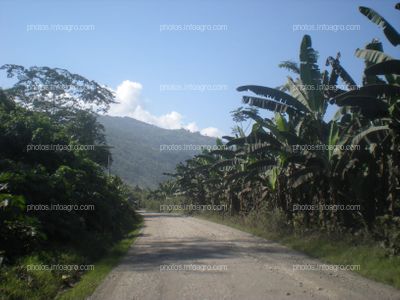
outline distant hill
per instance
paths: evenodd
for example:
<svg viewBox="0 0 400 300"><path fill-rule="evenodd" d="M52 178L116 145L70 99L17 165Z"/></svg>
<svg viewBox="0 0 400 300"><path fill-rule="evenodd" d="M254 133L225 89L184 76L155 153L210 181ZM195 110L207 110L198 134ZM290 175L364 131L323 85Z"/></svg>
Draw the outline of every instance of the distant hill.
<svg viewBox="0 0 400 300"><path fill-rule="evenodd" d="M184 145L193 145L198 148L201 145L215 145L215 138L206 137L198 133L192 133L184 129L174 130L169 130L161 128L127 117L99 116L98 120L106 128L106 136L108 144L113 147L111 150L113 158L113 162L111 166L111 173L118 175L128 183L134 185L138 185L142 187L155 187L159 182L163 181L169 177L161 174L164 172L173 172L178 163L187 159L201 151L160 151L160 145Z"/></svg>

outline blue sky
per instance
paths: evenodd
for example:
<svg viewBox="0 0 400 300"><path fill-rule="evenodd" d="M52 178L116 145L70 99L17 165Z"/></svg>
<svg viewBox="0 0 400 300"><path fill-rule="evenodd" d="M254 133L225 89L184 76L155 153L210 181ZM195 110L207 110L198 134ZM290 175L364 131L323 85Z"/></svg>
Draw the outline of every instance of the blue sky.
<svg viewBox="0 0 400 300"><path fill-rule="evenodd" d="M275 87L285 82L288 72L278 68L279 62L289 59L298 60L299 45L304 34L311 34L313 46L320 54L320 65L323 69L326 57L341 52L341 62L359 83L361 79L362 61L354 56L355 49L363 46L375 36L383 42L387 53L398 56L395 49L387 42L380 29L358 12L358 5L367 6L375 9L396 27L400 28L399 12L394 9L395 1L294 1L285 0L269 2L260 0L236 1L117 1L95 0L77 1L36 1L0 0L0 29L1 45L0 64L11 63L26 66L44 66L64 68L109 86L119 92L121 107L113 108L112 113L118 115L130 115L151 123L168 128L186 127L192 130L202 130L206 134L230 134L233 123L229 112L241 105L241 94L235 90L239 85L254 84ZM344 31L293 31L294 24L343 24L360 25L360 30ZM48 24L94 25L94 30L51 31L27 30L27 25L43 25ZM226 30L193 30L159 31L162 24L183 25L187 24L224 25ZM192 89L169 91L161 90L159 85L178 86L190 85L197 87L208 85L218 85L221 89L200 91ZM5 87L9 83L1 73L0 86Z"/></svg>

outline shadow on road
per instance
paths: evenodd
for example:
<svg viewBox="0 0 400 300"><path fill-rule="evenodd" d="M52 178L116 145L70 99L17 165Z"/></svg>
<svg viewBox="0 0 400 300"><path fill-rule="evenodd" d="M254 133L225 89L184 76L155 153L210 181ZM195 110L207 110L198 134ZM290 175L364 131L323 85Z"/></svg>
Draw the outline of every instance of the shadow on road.
<svg viewBox="0 0 400 300"><path fill-rule="evenodd" d="M153 271L161 265L178 263L190 263L205 259L209 260L218 259L233 259L244 253L249 256L260 254L273 253L278 253L281 255L287 255L289 259L293 254L292 250L283 247L273 242L265 241L259 241L255 242L254 239L237 239L226 241L221 239L201 238L168 238L163 238L163 242L158 239L152 239L152 234L142 233L138 235L142 237L122 260L118 269L120 271ZM147 222L153 222L157 218L183 218L179 215L174 215L167 213L142 213Z"/></svg>

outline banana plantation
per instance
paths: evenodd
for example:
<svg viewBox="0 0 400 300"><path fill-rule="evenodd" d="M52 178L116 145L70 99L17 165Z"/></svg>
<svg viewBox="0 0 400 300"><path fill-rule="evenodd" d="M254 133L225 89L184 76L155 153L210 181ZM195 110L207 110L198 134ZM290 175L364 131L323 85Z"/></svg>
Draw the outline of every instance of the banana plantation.
<svg viewBox="0 0 400 300"><path fill-rule="evenodd" d="M159 189L152 192L152 197L165 201L168 197L177 196L185 204L200 204L227 205L228 210L217 213L244 216L256 212L270 212L264 217L279 213L286 227L296 230L313 229L325 232L369 233L379 240L394 253L400 253L400 66L400 60L385 54L382 44L379 40L374 39L363 48L355 51L356 59L362 59L365 63L361 85L357 85L354 79L361 74L353 74L342 65L340 52L323 60L323 67L309 35L304 35L299 50L298 62L286 61L278 65L290 71L286 83L276 88L253 85L239 86L237 90L242 98L243 106L232 112L235 125L232 135L217 141L218 150L204 152L178 165L172 179L160 185ZM360 13L382 28L384 36L394 48L400 46L400 34L377 12L367 7L359 7ZM329 107L337 111L333 118L327 119L326 114ZM250 124L250 130L244 130L243 124ZM296 207L313 207L314 209L293 209ZM327 207L340 207L345 209L323 209Z"/></svg>

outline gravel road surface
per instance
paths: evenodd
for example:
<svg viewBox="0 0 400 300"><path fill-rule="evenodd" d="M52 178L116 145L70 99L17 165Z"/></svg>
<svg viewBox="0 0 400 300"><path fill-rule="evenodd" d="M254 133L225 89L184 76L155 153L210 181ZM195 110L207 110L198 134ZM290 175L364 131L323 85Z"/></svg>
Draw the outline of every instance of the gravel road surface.
<svg viewBox="0 0 400 300"><path fill-rule="evenodd" d="M95 300L121 300L128 299L132 300L161 299L169 300L190 299L302 299L354 299L367 300L400 299L400 290L363 278L350 271L334 270L335 266L331 266L273 242L262 239L226 226L195 218L159 213L144 213L145 225L137 241L120 263L106 278L89 299Z"/></svg>

